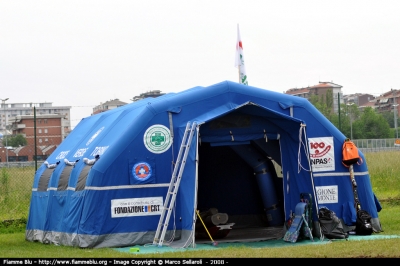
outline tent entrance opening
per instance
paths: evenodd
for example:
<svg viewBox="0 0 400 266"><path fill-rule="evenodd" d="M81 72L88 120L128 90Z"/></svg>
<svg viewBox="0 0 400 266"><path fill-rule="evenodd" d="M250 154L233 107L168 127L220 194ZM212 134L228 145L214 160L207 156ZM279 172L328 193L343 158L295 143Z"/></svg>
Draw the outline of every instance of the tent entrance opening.
<svg viewBox="0 0 400 266"><path fill-rule="evenodd" d="M219 234L221 238L217 241L256 241L281 238L283 233L283 194L281 173L276 171L280 166L265 152L269 150L266 143L264 147L259 147L262 141L251 141L248 145L226 146L218 146L203 142L198 148L199 156L197 209L203 213L212 209L228 216L227 225L231 224L231 230L226 236ZM248 148L257 149L257 162L253 163L245 161L255 155L245 155L239 150ZM268 176L264 176L253 164L259 165L264 162L264 168L268 169ZM267 145L274 147L274 151L279 150L279 140L274 140ZM260 183L260 179L270 178L270 182L266 184ZM266 201L266 196L274 193L274 198ZM197 232L196 242L202 241L202 237L198 237L201 232ZM280 156L279 152L274 156ZM273 212L279 212L277 216ZM267 204L272 206L265 206Z"/></svg>

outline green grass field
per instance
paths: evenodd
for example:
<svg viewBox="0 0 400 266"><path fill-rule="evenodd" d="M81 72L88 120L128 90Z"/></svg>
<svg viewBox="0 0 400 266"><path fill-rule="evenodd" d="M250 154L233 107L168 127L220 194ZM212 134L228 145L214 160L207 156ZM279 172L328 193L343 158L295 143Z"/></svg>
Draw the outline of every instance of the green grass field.
<svg viewBox="0 0 400 266"><path fill-rule="evenodd" d="M0 227L0 248L2 257L7 258L141 258L400 258L400 238L363 241L333 241L328 244L320 245L254 249L245 247L214 250L206 250L153 254L122 253L110 248L92 249L84 249L73 247L56 246L30 242L26 241L24 232L26 220L28 213L34 169L8 169L2 168L1 174L0 201L0 220L16 220L16 222L1 222ZM400 235L400 165L397 160L400 156L400 151L369 153L365 155L369 170L373 189L383 208L378 214L384 231L381 235Z"/></svg>

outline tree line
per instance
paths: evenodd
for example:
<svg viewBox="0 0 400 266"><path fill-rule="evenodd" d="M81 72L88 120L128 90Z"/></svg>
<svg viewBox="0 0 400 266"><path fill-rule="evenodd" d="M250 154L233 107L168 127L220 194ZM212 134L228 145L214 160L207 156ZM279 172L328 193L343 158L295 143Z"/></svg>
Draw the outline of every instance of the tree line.
<svg viewBox="0 0 400 266"><path fill-rule="evenodd" d="M2 141L3 146L13 147L15 147L13 148L27 145L27 141L25 137L21 134L16 134L18 135L11 135L3 136Z"/></svg>

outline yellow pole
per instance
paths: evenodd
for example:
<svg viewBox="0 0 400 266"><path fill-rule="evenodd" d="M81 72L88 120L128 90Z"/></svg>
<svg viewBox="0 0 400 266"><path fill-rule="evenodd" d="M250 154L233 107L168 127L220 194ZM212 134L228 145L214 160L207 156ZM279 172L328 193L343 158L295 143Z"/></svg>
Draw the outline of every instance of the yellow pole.
<svg viewBox="0 0 400 266"><path fill-rule="evenodd" d="M213 243L214 245L215 242L211 236L209 232L210 231L208 231L206 226L202 220L200 214L199 216L199 212L197 209L196 212L197 214L200 219L200 220L204 227L206 231Z"/></svg>

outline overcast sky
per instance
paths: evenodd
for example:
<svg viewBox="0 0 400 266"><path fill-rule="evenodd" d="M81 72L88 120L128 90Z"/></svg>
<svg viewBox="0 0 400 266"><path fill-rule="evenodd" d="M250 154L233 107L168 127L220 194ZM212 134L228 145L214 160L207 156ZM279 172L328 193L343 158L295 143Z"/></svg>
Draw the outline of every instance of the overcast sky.
<svg viewBox="0 0 400 266"><path fill-rule="evenodd" d="M316 85L320 81L331 81L342 86L343 94L361 92L379 95L391 89L400 89L400 1L310 0L195 0L122 0L36 1L0 0L0 99L9 98L8 103L25 102L52 102L54 106L71 106L72 128L83 118L90 115L93 107L105 101L117 98L129 104L133 97L150 90L160 90L164 93L181 91L197 86L207 86L226 80L238 82L238 71L234 66L235 46L239 24L249 85L280 92L290 89Z"/></svg>

